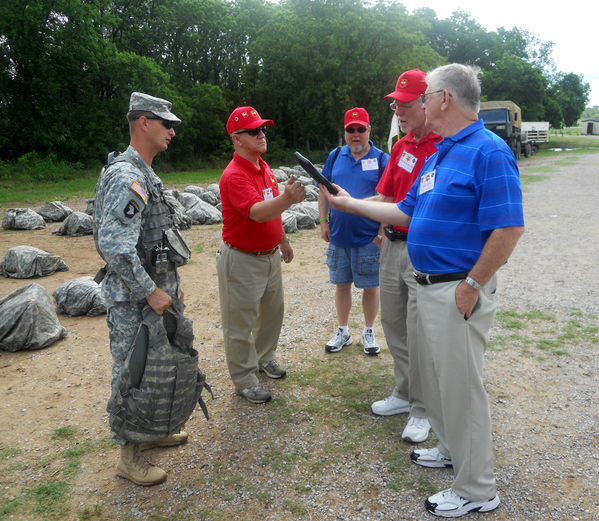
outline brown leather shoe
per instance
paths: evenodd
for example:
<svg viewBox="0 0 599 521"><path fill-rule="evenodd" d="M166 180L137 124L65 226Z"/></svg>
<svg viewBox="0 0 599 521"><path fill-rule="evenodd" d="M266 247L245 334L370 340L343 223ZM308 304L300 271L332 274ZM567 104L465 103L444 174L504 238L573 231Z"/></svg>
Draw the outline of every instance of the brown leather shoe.
<svg viewBox="0 0 599 521"><path fill-rule="evenodd" d="M116 471L117 475L129 480L138 485L145 486L150 486L162 483L166 480L167 473L161 469L151 464L141 453L138 446L126 446L121 448L120 459L117 465Z"/></svg>
<svg viewBox="0 0 599 521"><path fill-rule="evenodd" d="M174 434L169 437L157 440L150 442L146 442L139 445L139 451L145 451L157 447L168 447L175 446L183 444L187 442L188 436L185 431L181 431L177 434Z"/></svg>

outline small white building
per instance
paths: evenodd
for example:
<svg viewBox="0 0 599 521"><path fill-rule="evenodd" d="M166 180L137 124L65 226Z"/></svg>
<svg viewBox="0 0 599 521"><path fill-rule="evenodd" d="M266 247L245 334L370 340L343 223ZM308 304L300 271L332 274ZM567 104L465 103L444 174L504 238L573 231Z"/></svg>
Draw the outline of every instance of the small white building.
<svg viewBox="0 0 599 521"><path fill-rule="evenodd" d="M599 119L586 119L581 121L581 129L583 135L599 135Z"/></svg>

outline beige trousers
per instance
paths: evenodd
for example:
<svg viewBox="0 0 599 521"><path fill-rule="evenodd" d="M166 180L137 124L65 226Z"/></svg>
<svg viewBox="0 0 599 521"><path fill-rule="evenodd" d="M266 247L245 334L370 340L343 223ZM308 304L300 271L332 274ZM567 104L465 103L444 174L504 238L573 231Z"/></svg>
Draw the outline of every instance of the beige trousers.
<svg viewBox="0 0 599 521"><path fill-rule="evenodd" d="M253 256L235 250L221 242L216 258L223 335L226 358L230 374L236 389L241 390L258 384L258 363L266 363L274 359L284 315L284 298L282 278L281 259L279 251L271 255Z"/></svg>
<svg viewBox="0 0 599 521"><path fill-rule="evenodd" d="M486 501L496 496L492 439L492 426L489 400L483 384L484 357L487 345L487 336L497 308L496 275L480 291L478 301L468 321L461 315L455 303L455 291L460 281L423 286L419 285L417 295L419 322L420 363L424 398L428 417L433 430L439 439L438 450L453 461L454 474L453 491L471 501Z"/></svg>
<svg viewBox="0 0 599 521"><path fill-rule="evenodd" d="M381 309L381 321L387 344L394 360L395 387L393 391L394 396L409 402L411 406L410 416L421 418L427 417L423 400L419 362L418 341L418 316L416 298L417 284L413 274L414 270L408 253L407 242L398 240L392 242L387 239L384 243L379 274L379 282Z"/></svg>

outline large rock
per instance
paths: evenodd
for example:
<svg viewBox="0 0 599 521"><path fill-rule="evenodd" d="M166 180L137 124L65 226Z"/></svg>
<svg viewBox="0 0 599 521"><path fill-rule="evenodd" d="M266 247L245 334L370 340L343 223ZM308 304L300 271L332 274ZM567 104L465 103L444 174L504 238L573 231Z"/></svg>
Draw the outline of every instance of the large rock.
<svg viewBox="0 0 599 521"><path fill-rule="evenodd" d="M295 214L286 210L282 215L283 228L286 234L294 233L298 231L297 223L297 219Z"/></svg>
<svg viewBox="0 0 599 521"><path fill-rule="evenodd" d="M0 273L6 277L22 279L26 278L47 276L52 274L56 271L66 271L69 269L65 262L58 256L34 247L22 245L14 247L8 250L0 263Z"/></svg>
<svg viewBox="0 0 599 521"><path fill-rule="evenodd" d="M186 210L186 215L192 219L193 224L204 224L206 225L219 223L223 221L222 213L215 207L201 200L199 200L196 204Z"/></svg>
<svg viewBox="0 0 599 521"><path fill-rule="evenodd" d="M28 208L11 208L6 211L2 221L2 228L10 230L33 230L44 229L46 225L43 217L36 212Z"/></svg>
<svg viewBox="0 0 599 521"><path fill-rule="evenodd" d="M38 284L32 283L19 288L0 300L0 349L12 352L23 350L34 350L47 347L66 336L67 330L60 323L54 309L50 295L47 290Z"/></svg>
<svg viewBox="0 0 599 521"><path fill-rule="evenodd" d="M164 195L166 201L170 208L173 213L175 223L180 230L186 230L192 227L192 220L185 213L185 209L181 203L170 193L165 192Z"/></svg>
<svg viewBox="0 0 599 521"><path fill-rule="evenodd" d="M91 235L93 232L93 217L83 212L74 212L68 216L58 230L51 232L55 235L62 236L78 237L86 235Z"/></svg>
<svg viewBox="0 0 599 521"><path fill-rule="evenodd" d="M66 282L60 285L52 294L58 313L70 316L97 316L106 313L106 307L101 295L101 287L91 276L84 276Z"/></svg>
<svg viewBox="0 0 599 521"><path fill-rule="evenodd" d="M291 206L288 210L296 216L298 229L310 229L315 228L316 224L319 220L318 202L302 202Z"/></svg>
<svg viewBox="0 0 599 521"><path fill-rule="evenodd" d="M64 203L60 201L54 201L41 207L37 212L40 216L41 215L45 222L60 222L64 221L67 217L73 213L73 211L69 206Z"/></svg>

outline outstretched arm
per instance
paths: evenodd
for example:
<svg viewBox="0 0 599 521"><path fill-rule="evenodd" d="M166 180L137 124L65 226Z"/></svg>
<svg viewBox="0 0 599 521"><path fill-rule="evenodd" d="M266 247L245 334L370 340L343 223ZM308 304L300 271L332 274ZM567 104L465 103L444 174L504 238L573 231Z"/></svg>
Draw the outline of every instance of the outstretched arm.
<svg viewBox="0 0 599 521"><path fill-rule="evenodd" d="M333 185L339 190L338 194L334 196L330 194L324 185L320 187L331 207L337 210L353 214L364 216L379 222L408 227L411 221L411 217L401 211L395 203L391 202L390 203L370 200L364 200L352 198L349 193L337 185Z"/></svg>

